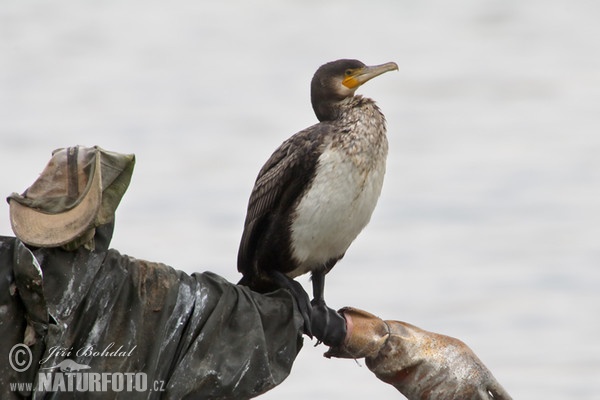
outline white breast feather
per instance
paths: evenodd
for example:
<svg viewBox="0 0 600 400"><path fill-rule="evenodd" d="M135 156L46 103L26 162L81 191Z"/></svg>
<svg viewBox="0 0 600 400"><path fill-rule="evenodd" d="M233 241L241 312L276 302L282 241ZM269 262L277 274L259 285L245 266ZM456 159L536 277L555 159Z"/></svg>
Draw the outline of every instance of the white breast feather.
<svg viewBox="0 0 600 400"><path fill-rule="evenodd" d="M289 274L292 278L301 275L321 266L331 258L343 255L362 229L368 224L381 192L385 170L385 157L376 163L374 168L368 170L360 169L340 150L329 147L320 155L316 176L310 189L305 195L296 209L296 217L291 228L291 238L293 255L300 265L298 269Z"/></svg>

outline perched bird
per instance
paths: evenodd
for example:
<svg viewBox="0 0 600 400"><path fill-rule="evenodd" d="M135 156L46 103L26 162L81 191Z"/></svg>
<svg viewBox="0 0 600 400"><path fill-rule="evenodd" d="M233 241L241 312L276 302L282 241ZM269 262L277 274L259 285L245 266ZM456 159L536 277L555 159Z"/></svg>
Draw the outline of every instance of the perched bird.
<svg viewBox="0 0 600 400"><path fill-rule="evenodd" d="M313 330L318 339L326 343L339 340L345 333L344 320L324 304L324 277L344 255L349 246L369 221L382 189L388 149L385 118L373 100L354 94L358 87L376 76L399 68L392 62L375 66L367 66L358 60L342 59L322 65L315 73L311 83L311 100L313 109L320 122L291 136L275 151L259 172L250 197L238 255L238 269L243 275L241 284L263 293L282 287L288 288L295 295L305 321L305 332L310 335ZM312 273L313 301L309 303L307 294L293 278L308 272Z"/></svg>

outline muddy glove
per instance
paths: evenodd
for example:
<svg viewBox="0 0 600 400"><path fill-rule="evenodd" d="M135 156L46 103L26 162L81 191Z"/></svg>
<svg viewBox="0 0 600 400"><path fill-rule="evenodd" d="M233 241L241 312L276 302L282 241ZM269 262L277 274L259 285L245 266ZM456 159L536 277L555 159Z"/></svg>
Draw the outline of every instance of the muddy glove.
<svg viewBox="0 0 600 400"><path fill-rule="evenodd" d="M347 335L343 344L329 349L325 356L341 358L365 358L367 367L381 380L392 385L410 400L427 399L460 400L472 399L489 400L511 400L510 395L506 392L476 355L462 342L454 338L426 331L404 322L396 321L384 321L377 317L364 311L352 308L345 308L339 311L345 317L347 324Z"/></svg>

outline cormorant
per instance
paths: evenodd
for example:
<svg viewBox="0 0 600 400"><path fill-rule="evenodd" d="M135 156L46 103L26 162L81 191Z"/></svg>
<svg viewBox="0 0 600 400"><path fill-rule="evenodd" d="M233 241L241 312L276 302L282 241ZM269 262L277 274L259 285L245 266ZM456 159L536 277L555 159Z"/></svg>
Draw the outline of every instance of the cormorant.
<svg viewBox="0 0 600 400"><path fill-rule="evenodd" d="M311 83L311 103L319 123L297 133L285 141L272 155L260 171L250 197L238 255L238 270L244 275L240 283L263 293L282 287L290 289L295 296L305 321L305 333L314 335L326 344L339 343L345 337L345 324L342 317L325 305L323 296L325 276L344 255L349 246L369 221L382 189L388 148L385 118L373 100L354 94L357 88L369 80L386 72L399 69L393 62L375 66L367 66L358 60L342 59L322 65L315 73ZM309 303L307 294L293 278L308 272L312 272L313 301Z"/></svg>

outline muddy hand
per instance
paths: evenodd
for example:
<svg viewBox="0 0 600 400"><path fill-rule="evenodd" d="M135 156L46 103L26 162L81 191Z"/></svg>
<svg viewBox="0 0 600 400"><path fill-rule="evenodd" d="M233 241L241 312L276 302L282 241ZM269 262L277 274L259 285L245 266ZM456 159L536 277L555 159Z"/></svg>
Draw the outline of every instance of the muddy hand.
<svg viewBox="0 0 600 400"><path fill-rule="evenodd" d="M468 399L493 400L511 400L510 396L502 387L470 348L458 339L426 331L407 323L398 321L384 321L373 315L364 311L352 308L345 308L339 311L347 320L347 336L340 346L330 348L324 356L343 358L365 358L367 367L381 380L392 385L410 400L426 399L461 400Z"/></svg>

